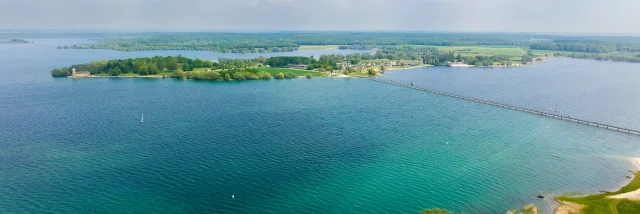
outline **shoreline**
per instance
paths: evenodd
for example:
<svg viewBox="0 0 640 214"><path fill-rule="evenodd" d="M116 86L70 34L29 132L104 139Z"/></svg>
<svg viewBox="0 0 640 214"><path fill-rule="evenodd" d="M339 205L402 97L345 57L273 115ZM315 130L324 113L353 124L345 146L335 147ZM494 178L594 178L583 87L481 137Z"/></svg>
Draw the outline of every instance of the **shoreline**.
<svg viewBox="0 0 640 214"><path fill-rule="evenodd" d="M594 200L607 205L610 212L617 211L617 206L620 201L628 201L632 203L640 203L640 187L638 187L638 183L640 183L640 158L630 158L630 162L638 168L634 171L629 169L634 175L631 180L613 192L603 192L599 194L594 194L579 196L567 196L569 197L561 196L554 197L554 200L561 204L555 208L554 214L584 213L584 209L593 206L598 205L602 206L602 204L592 204L575 202L576 200L580 201L581 199L585 202L593 202L589 200ZM637 189L628 190L628 188L633 188L636 187ZM606 203L607 199L611 203ZM587 199L589 198L596 198L594 199ZM593 208L597 209L598 207Z"/></svg>
<svg viewBox="0 0 640 214"><path fill-rule="evenodd" d="M397 70L405 70L414 68L425 67L430 67L435 65L428 64L424 64L422 65L415 66L403 68L393 68L393 67L389 69L388 70L388 71Z"/></svg>

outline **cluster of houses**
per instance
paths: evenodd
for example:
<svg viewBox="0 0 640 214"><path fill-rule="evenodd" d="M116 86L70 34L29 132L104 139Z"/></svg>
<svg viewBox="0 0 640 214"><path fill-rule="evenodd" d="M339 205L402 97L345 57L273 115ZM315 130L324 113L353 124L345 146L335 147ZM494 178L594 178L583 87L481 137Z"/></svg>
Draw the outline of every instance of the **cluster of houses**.
<svg viewBox="0 0 640 214"><path fill-rule="evenodd" d="M307 67L307 65L305 64L290 64L286 67L294 69L306 69Z"/></svg>
<svg viewBox="0 0 640 214"><path fill-rule="evenodd" d="M343 70L349 67L353 68L357 70L362 70L370 68L377 68L381 66L388 67L393 67L412 66L416 66L422 64L418 62L378 62L380 63L372 62L361 62L357 64L352 64L345 62L344 63L340 63L337 65L343 69Z"/></svg>
<svg viewBox="0 0 640 214"><path fill-rule="evenodd" d="M415 66L417 66L421 64L420 62L412 62L389 61L385 62L360 62L356 64L352 64L348 62L345 62L337 63L337 65L340 69L341 70L345 70L349 67L350 67L357 70L365 70L369 68L379 68L380 66L389 67ZM304 64L290 64L286 66L288 67L286 68L296 69L307 69L308 65Z"/></svg>

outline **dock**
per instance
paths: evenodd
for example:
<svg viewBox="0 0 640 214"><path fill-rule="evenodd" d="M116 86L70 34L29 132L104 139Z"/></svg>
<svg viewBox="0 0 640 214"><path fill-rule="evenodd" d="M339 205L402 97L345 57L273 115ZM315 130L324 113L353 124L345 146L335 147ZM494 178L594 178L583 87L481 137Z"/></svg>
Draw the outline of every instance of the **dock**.
<svg viewBox="0 0 640 214"><path fill-rule="evenodd" d="M520 111L537 115L542 116L563 120L606 129L625 133L635 135L640 135L640 131L605 124L589 121L579 119L560 115L542 112L525 108L508 105L490 101L463 96L429 89L417 87L413 85L409 85L405 84L368 77L357 77L359 78L393 85L437 94L456 98L480 103L513 110Z"/></svg>

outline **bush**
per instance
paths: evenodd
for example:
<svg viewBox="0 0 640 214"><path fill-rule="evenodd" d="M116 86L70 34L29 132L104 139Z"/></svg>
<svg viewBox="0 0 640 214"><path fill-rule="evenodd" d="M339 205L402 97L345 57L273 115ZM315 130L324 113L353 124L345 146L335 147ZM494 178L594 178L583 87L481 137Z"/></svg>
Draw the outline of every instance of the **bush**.
<svg viewBox="0 0 640 214"><path fill-rule="evenodd" d="M185 72L180 69L176 70L172 75L172 77L181 79L185 79L186 77L186 76Z"/></svg>
<svg viewBox="0 0 640 214"><path fill-rule="evenodd" d="M257 75L253 74L246 76L246 78L244 79L251 80L257 80L261 78Z"/></svg>
<svg viewBox="0 0 640 214"><path fill-rule="evenodd" d="M238 80L242 80L246 79L246 76L244 72L236 72L232 74L233 78L233 79Z"/></svg>
<svg viewBox="0 0 640 214"><path fill-rule="evenodd" d="M110 69L109 74L112 76L119 76L121 74L121 70L120 69L116 67L117 68L114 68Z"/></svg>
<svg viewBox="0 0 640 214"><path fill-rule="evenodd" d="M432 208L430 209L426 209L421 211L420 214L454 214L454 212L444 209L436 208Z"/></svg>
<svg viewBox="0 0 640 214"><path fill-rule="evenodd" d="M276 79L284 79L285 77L284 73L280 72L274 75L275 80Z"/></svg>
<svg viewBox="0 0 640 214"><path fill-rule="evenodd" d="M188 79L201 80L222 80L223 78L219 72L215 71L192 71L185 74Z"/></svg>
<svg viewBox="0 0 640 214"><path fill-rule="evenodd" d="M297 75L291 72L287 72L284 76L286 78L297 78Z"/></svg>
<svg viewBox="0 0 640 214"><path fill-rule="evenodd" d="M270 80L272 77L269 73L262 71L258 73L259 79L268 80Z"/></svg>
<svg viewBox="0 0 640 214"><path fill-rule="evenodd" d="M367 70L369 75L376 75L376 71L372 68L370 68Z"/></svg>
<svg viewBox="0 0 640 214"><path fill-rule="evenodd" d="M312 75L311 74L307 74L306 77L307 78L312 78Z"/></svg>

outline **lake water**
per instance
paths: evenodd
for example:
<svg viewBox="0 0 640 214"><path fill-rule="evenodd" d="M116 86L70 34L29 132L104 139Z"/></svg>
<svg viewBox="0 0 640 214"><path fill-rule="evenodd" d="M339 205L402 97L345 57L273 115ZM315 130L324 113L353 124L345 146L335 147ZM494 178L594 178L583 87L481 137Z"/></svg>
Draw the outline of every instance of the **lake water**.
<svg viewBox="0 0 640 214"><path fill-rule="evenodd" d="M358 79L334 79L324 78L260 81L211 82L165 79L70 79L49 77L51 68L98 59L177 54L212 59L221 55L208 52L118 52L99 50L56 50L55 46L68 40L45 40L40 43L0 47L0 213L52 212L57 213L138 213L143 212L182 213L187 212L256 213L417 213L424 208L439 207L465 213L498 213L532 203L549 213L556 204L549 198L569 191L588 193L617 189L627 181L628 170L636 168L627 158L640 155L640 137L399 87ZM573 94L580 93L598 97L622 96L615 89L582 92L558 90L553 79L541 80L547 73L562 74L568 65L586 72L575 72L572 81L564 81L562 85L584 89L594 73L593 67L607 65L614 69L636 69L636 64L557 59L546 63L523 68L498 70L462 70L434 68L388 72L385 78L415 82L436 89L504 101L525 107L536 103L533 98L509 99L513 94L531 97L534 85L554 96L573 100L552 105L558 109L581 109L588 101L603 106L611 102ZM618 84L634 80L616 70L609 75L600 75L601 88L627 87L623 91L638 91L634 84ZM632 115L633 109L617 108L596 113L600 118L615 118L620 109ZM294 52L277 54L318 55L322 52ZM547 103L560 98L537 98ZM527 78L526 71L539 73ZM144 111L145 123L138 122ZM543 200L536 198L541 194L548 197Z"/></svg>
<svg viewBox="0 0 640 214"><path fill-rule="evenodd" d="M408 84L412 82L417 86L473 97L536 110L609 124L632 129L640 130L640 73L640 63L606 62L592 60L561 58L553 58L545 63L538 63L518 68L503 68L499 69L485 68L473 68L427 67L387 72L382 79L391 80Z"/></svg>

